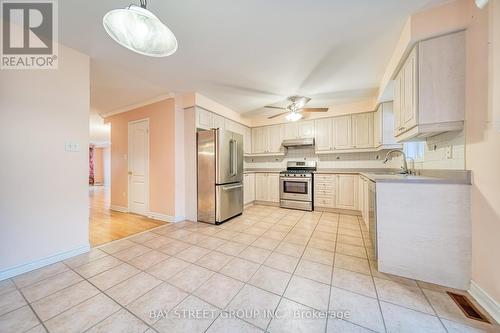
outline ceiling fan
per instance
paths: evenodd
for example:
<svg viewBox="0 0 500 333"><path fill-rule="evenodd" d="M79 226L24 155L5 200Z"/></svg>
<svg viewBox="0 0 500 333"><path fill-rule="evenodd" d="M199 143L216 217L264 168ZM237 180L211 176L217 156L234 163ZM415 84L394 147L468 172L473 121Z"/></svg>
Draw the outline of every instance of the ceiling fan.
<svg viewBox="0 0 500 333"><path fill-rule="evenodd" d="M287 120L293 121L297 121L303 117L302 112L327 112L329 108L307 108L303 107L312 99L309 97L295 95L287 98L287 99L291 103L285 107L269 106L265 106L265 108L270 108L274 109L287 110L284 112L268 117L268 119L273 119L280 116L285 115Z"/></svg>

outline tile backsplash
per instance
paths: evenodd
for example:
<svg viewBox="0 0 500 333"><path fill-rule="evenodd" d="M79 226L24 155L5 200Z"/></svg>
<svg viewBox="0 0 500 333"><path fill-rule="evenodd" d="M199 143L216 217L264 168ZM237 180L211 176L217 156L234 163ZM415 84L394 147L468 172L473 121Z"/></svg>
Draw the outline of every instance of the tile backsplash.
<svg viewBox="0 0 500 333"><path fill-rule="evenodd" d="M382 164L387 151L365 153L319 154L315 154L314 148L288 148L284 156L272 156L250 157L245 157L245 168L278 168L282 169L286 168L287 161L296 161L305 160L318 162L318 168L399 168L401 165L401 158L394 158L386 164Z"/></svg>
<svg viewBox="0 0 500 333"><path fill-rule="evenodd" d="M425 143L423 157L416 160L415 163L415 169L438 169L461 170L465 170L465 131L459 132L447 132L427 139Z"/></svg>

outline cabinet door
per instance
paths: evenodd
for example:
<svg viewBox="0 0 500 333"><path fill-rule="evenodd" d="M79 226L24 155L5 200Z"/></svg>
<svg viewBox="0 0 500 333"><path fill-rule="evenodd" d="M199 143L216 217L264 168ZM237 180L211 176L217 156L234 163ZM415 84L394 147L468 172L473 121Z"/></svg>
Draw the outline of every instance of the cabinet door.
<svg viewBox="0 0 500 333"><path fill-rule="evenodd" d="M350 149L354 148L353 146L352 133L352 118L349 114L348 116L337 117L333 118L333 144L335 149Z"/></svg>
<svg viewBox="0 0 500 333"><path fill-rule="evenodd" d="M243 181L244 195L244 204L247 204L249 201L250 203L249 196L250 185L249 182L249 174L244 174Z"/></svg>
<svg viewBox="0 0 500 333"><path fill-rule="evenodd" d="M251 202L255 201L255 174L249 174L248 181L249 187L248 192L248 196L249 202Z"/></svg>
<svg viewBox="0 0 500 333"><path fill-rule="evenodd" d="M214 127L214 121L213 114L210 112L203 109L198 108L196 109L197 119L197 127L199 128L206 129L210 129Z"/></svg>
<svg viewBox="0 0 500 333"><path fill-rule="evenodd" d="M244 204L252 203L255 199L255 174L245 174L244 177Z"/></svg>
<svg viewBox="0 0 500 333"><path fill-rule="evenodd" d="M417 84L417 48L414 48L406 61L404 68L404 79L405 83L404 92L404 111L402 115L402 131L406 131L416 126L417 122L417 90L416 92Z"/></svg>
<svg viewBox="0 0 500 333"><path fill-rule="evenodd" d="M299 134L298 123L296 122L289 122L284 125L284 139L294 139L298 138Z"/></svg>
<svg viewBox="0 0 500 333"><path fill-rule="evenodd" d="M268 195L268 201L272 202L277 203L280 201L280 193L279 174L268 174L268 189L267 187Z"/></svg>
<svg viewBox="0 0 500 333"><path fill-rule="evenodd" d="M363 216L366 227L369 228L369 181L368 179L364 179L363 186L363 202L364 212Z"/></svg>
<svg viewBox="0 0 500 333"><path fill-rule="evenodd" d="M383 121L382 123L383 115L383 104L380 104L377 109L373 116L373 133L374 147L380 147L382 144L383 139L382 135L383 131Z"/></svg>
<svg viewBox="0 0 500 333"><path fill-rule="evenodd" d="M358 175L338 175L337 184L337 207L339 208L346 209L355 210L357 206L357 189L358 183L357 185Z"/></svg>
<svg viewBox="0 0 500 333"><path fill-rule="evenodd" d="M283 125L277 125L273 126L268 126L268 131L269 135L267 152L275 153L281 151L283 139Z"/></svg>
<svg viewBox="0 0 500 333"><path fill-rule="evenodd" d="M259 173L255 174L255 200L260 201L268 201L268 178L267 174L263 173Z"/></svg>
<svg viewBox="0 0 500 333"><path fill-rule="evenodd" d="M252 152L255 153L266 153L268 148L268 128L266 127L258 127L256 128L252 128Z"/></svg>
<svg viewBox="0 0 500 333"><path fill-rule="evenodd" d="M402 69L397 75L395 79L394 86L394 99L393 103L394 117L394 136L400 135L402 124L402 116L404 105L403 82L404 76L404 72Z"/></svg>
<svg viewBox="0 0 500 333"><path fill-rule="evenodd" d="M364 177L363 176L359 176L358 181L358 206L357 204L358 210L360 210L363 214L363 207L364 209L363 202L364 197L363 190L363 181Z"/></svg>
<svg viewBox="0 0 500 333"><path fill-rule="evenodd" d="M373 113L365 113L359 114L352 115L353 128L354 136L354 144L356 148L369 148L373 147Z"/></svg>
<svg viewBox="0 0 500 333"><path fill-rule="evenodd" d="M314 137L314 121L310 120L308 121L302 121L297 123L298 125L298 134L299 138L310 138Z"/></svg>
<svg viewBox="0 0 500 333"><path fill-rule="evenodd" d="M213 128L223 129L227 128L225 126L225 118L216 114L213 114Z"/></svg>
<svg viewBox="0 0 500 333"><path fill-rule="evenodd" d="M244 153L247 154L251 154L252 152L252 131L250 128L246 127L245 126L244 133Z"/></svg>
<svg viewBox="0 0 500 333"><path fill-rule="evenodd" d="M332 120L329 118L325 119L315 120L315 149L318 151L327 151L332 149Z"/></svg>

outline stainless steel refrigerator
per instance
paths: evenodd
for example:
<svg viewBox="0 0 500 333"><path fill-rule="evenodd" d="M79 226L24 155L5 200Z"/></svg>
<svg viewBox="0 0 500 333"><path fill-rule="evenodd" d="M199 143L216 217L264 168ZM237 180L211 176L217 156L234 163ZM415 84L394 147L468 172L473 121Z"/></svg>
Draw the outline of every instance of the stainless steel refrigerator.
<svg viewBox="0 0 500 333"><path fill-rule="evenodd" d="M197 132L197 161L198 221L215 224L221 223L235 216L240 215L243 211L243 136L234 132L218 129Z"/></svg>

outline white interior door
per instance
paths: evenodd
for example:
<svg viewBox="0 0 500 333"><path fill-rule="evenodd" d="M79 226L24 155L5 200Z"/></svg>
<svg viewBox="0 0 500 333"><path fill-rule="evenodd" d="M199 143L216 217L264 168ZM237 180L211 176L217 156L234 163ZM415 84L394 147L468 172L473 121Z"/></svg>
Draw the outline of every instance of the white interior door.
<svg viewBox="0 0 500 333"><path fill-rule="evenodd" d="M145 215L149 212L149 120L146 119L129 123L128 130L128 147L129 181L129 189L128 193L129 201L129 212Z"/></svg>

